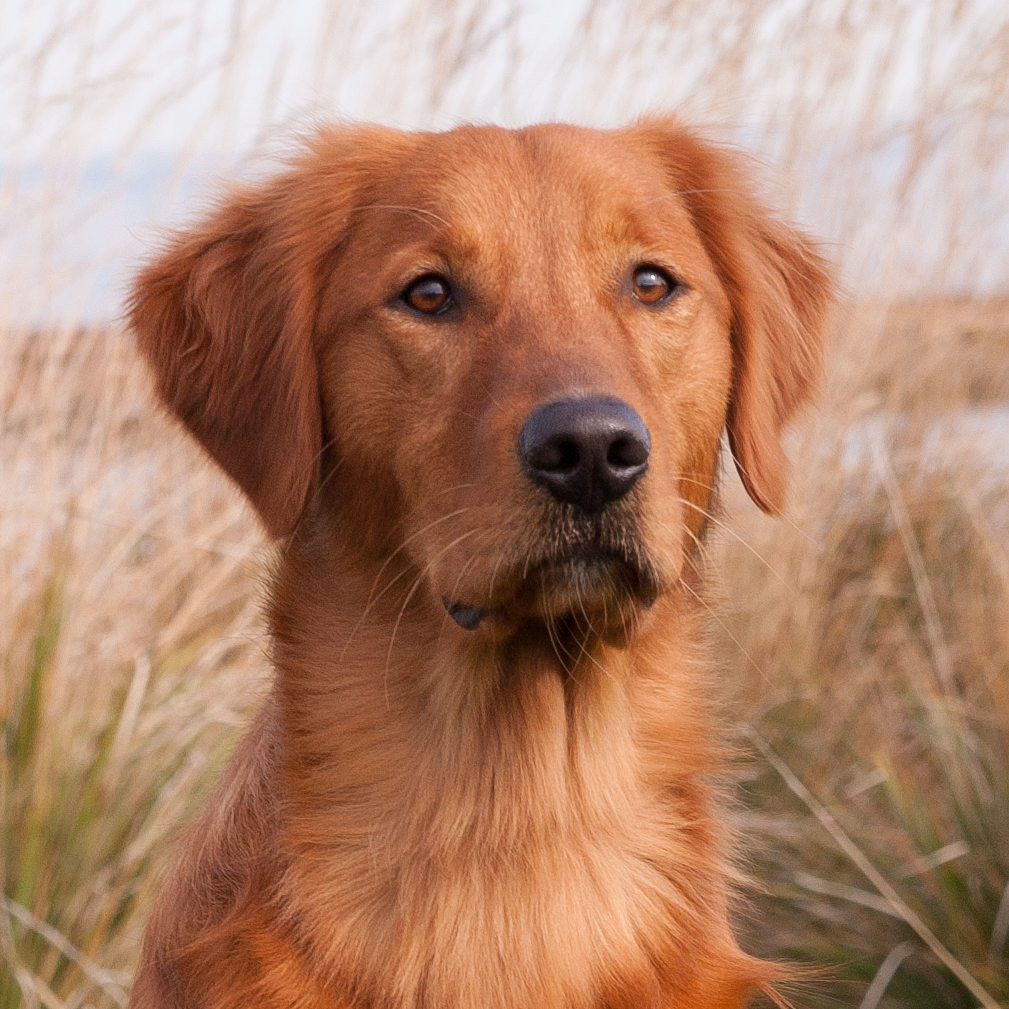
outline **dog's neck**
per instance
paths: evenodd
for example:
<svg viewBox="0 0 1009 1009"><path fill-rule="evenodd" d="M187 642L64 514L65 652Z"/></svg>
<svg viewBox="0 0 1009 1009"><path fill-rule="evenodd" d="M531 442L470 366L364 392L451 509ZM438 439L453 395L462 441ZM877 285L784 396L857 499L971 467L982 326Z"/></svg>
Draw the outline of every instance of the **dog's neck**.
<svg viewBox="0 0 1009 1009"><path fill-rule="evenodd" d="M389 565L381 582L376 582L374 562L363 563L351 548L320 550L310 534L291 543L274 592L278 601L295 592L299 598L274 607L273 623L283 724L293 766L311 766L312 774L291 782L315 817L328 809L337 819L361 817L352 832L391 829L442 852L460 846L488 857L557 835L559 829L604 830L637 817L654 760L663 780L710 771L712 754L677 748L676 741L705 714L688 668L698 663L693 653L667 654L663 647L671 635L649 636L648 623L626 648L611 647L587 634L560 641L535 626L503 642L459 629L406 564L401 572ZM687 593L658 600L654 617L661 626L696 621ZM677 642L697 640L696 628L683 628ZM454 822L447 826L438 808L457 810ZM332 529L321 524L317 536L332 537ZM279 615L299 614L296 625Z"/></svg>
<svg viewBox="0 0 1009 1009"><path fill-rule="evenodd" d="M707 753L696 740L712 737L696 686L693 655L664 652L664 641L696 639L696 629L650 637L646 628L625 650L586 640L584 650L563 657L533 636L495 643L462 632L421 592L375 590L373 569L356 563L353 552L320 549L308 534L290 545L275 587L273 612L286 789L285 836L294 875L310 866L292 896L324 881L327 900L342 908L330 918L341 930L313 940L358 963L355 985L377 977L394 958L400 965L398 977L415 977L401 1005L549 1004L542 992L504 998L468 988L465 964L486 958L492 948L508 952L498 976L493 971L472 971L502 988L519 984L507 961L541 957L551 942L568 946L570 970L552 981L570 993L599 981L600 970L650 1003L657 982L652 964L687 952L651 948L647 936L679 934L670 917L711 916L717 924L725 897L721 845L704 778L714 768L714 743ZM669 625L695 619L681 599L658 599L657 619ZM459 933L458 946L435 951L421 948L430 928ZM626 935L603 935L600 922L624 921ZM375 940L373 948L356 947L355 923ZM600 963L597 948L612 948L613 962ZM403 958L417 963L416 975L403 972ZM542 977L532 965L522 976Z"/></svg>

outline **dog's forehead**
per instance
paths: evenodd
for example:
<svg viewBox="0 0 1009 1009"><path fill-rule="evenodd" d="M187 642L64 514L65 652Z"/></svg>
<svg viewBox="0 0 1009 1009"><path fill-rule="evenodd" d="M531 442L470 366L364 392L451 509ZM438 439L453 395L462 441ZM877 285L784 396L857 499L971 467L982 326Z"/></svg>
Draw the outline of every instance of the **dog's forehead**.
<svg viewBox="0 0 1009 1009"><path fill-rule="evenodd" d="M422 137L403 170L388 178L376 203L401 209L390 212L387 226L404 242L436 233L459 247L477 248L485 255L495 248L514 250L532 245L557 250L595 244L612 249L614 245L647 245L673 240L683 245L700 247L688 213L661 163L626 144L618 133L559 125L543 125L513 131L492 127L468 127ZM410 224L403 219L407 207L414 212Z"/></svg>

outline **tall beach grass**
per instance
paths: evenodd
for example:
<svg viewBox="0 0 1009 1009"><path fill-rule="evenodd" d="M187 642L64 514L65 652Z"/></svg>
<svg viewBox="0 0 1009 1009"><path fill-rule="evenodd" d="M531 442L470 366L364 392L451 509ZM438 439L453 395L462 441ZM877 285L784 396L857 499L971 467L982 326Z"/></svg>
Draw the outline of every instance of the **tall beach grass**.
<svg viewBox="0 0 1009 1009"><path fill-rule="evenodd" d="M790 520L774 526L743 512L739 538L723 536L718 563L727 603L716 624L756 756L743 785L748 833L758 838L757 867L765 890L757 899L755 946L766 952L830 968L837 979L809 1004L861 1004L875 978L874 1004L925 1007L1004 1004L1009 998L1009 732L1009 565L1006 481L1009 305L970 303L849 313L852 331L838 335L827 407L801 430L794 452L796 476ZM849 341L885 341L853 375ZM929 348L929 331L946 337ZM984 354L971 357L979 342L988 344Z"/></svg>

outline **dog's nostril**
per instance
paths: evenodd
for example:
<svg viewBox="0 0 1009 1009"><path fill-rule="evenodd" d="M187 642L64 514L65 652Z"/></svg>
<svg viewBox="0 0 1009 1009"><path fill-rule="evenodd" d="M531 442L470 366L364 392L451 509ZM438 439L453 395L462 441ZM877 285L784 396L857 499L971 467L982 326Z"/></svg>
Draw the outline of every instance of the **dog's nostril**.
<svg viewBox="0 0 1009 1009"><path fill-rule="evenodd" d="M607 461L611 466L627 468L639 466L647 462L649 451L648 447L642 442L633 438L620 438L609 447Z"/></svg>
<svg viewBox="0 0 1009 1009"><path fill-rule="evenodd" d="M529 466L541 471L563 472L572 470L579 465L581 454L578 446L575 442L565 439L548 441L531 449L526 461Z"/></svg>
<svg viewBox="0 0 1009 1009"><path fill-rule="evenodd" d="M594 397L561 401L540 406L528 417L519 439L519 454L527 473L534 482L548 490L555 499L572 504L584 511L594 512L627 494L647 470L651 436L640 417L627 403L613 398Z"/></svg>

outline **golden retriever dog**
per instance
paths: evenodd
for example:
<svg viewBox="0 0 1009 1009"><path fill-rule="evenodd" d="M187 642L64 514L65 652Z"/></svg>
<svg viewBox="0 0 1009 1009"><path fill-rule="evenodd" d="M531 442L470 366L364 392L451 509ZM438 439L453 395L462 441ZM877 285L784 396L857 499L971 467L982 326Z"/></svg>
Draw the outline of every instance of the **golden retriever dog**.
<svg viewBox="0 0 1009 1009"><path fill-rule="evenodd" d="M131 1004L153 1009L730 1009L773 989L780 968L741 952L730 923L736 869L716 779L725 757L706 691L699 554L711 513L723 429L746 490L765 512L780 510L787 476L780 432L817 381L831 290L829 272L812 243L762 207L745 161L668 119L652 119L613 132L550 124L512 131L486 126L413 134L375 127L322 128L276 176L233 191L200 223L175 237L137 278L129 311L161 400L244 492L279 548L268 610L276 677L271 694L183 845L149 923Z"/></svg>

